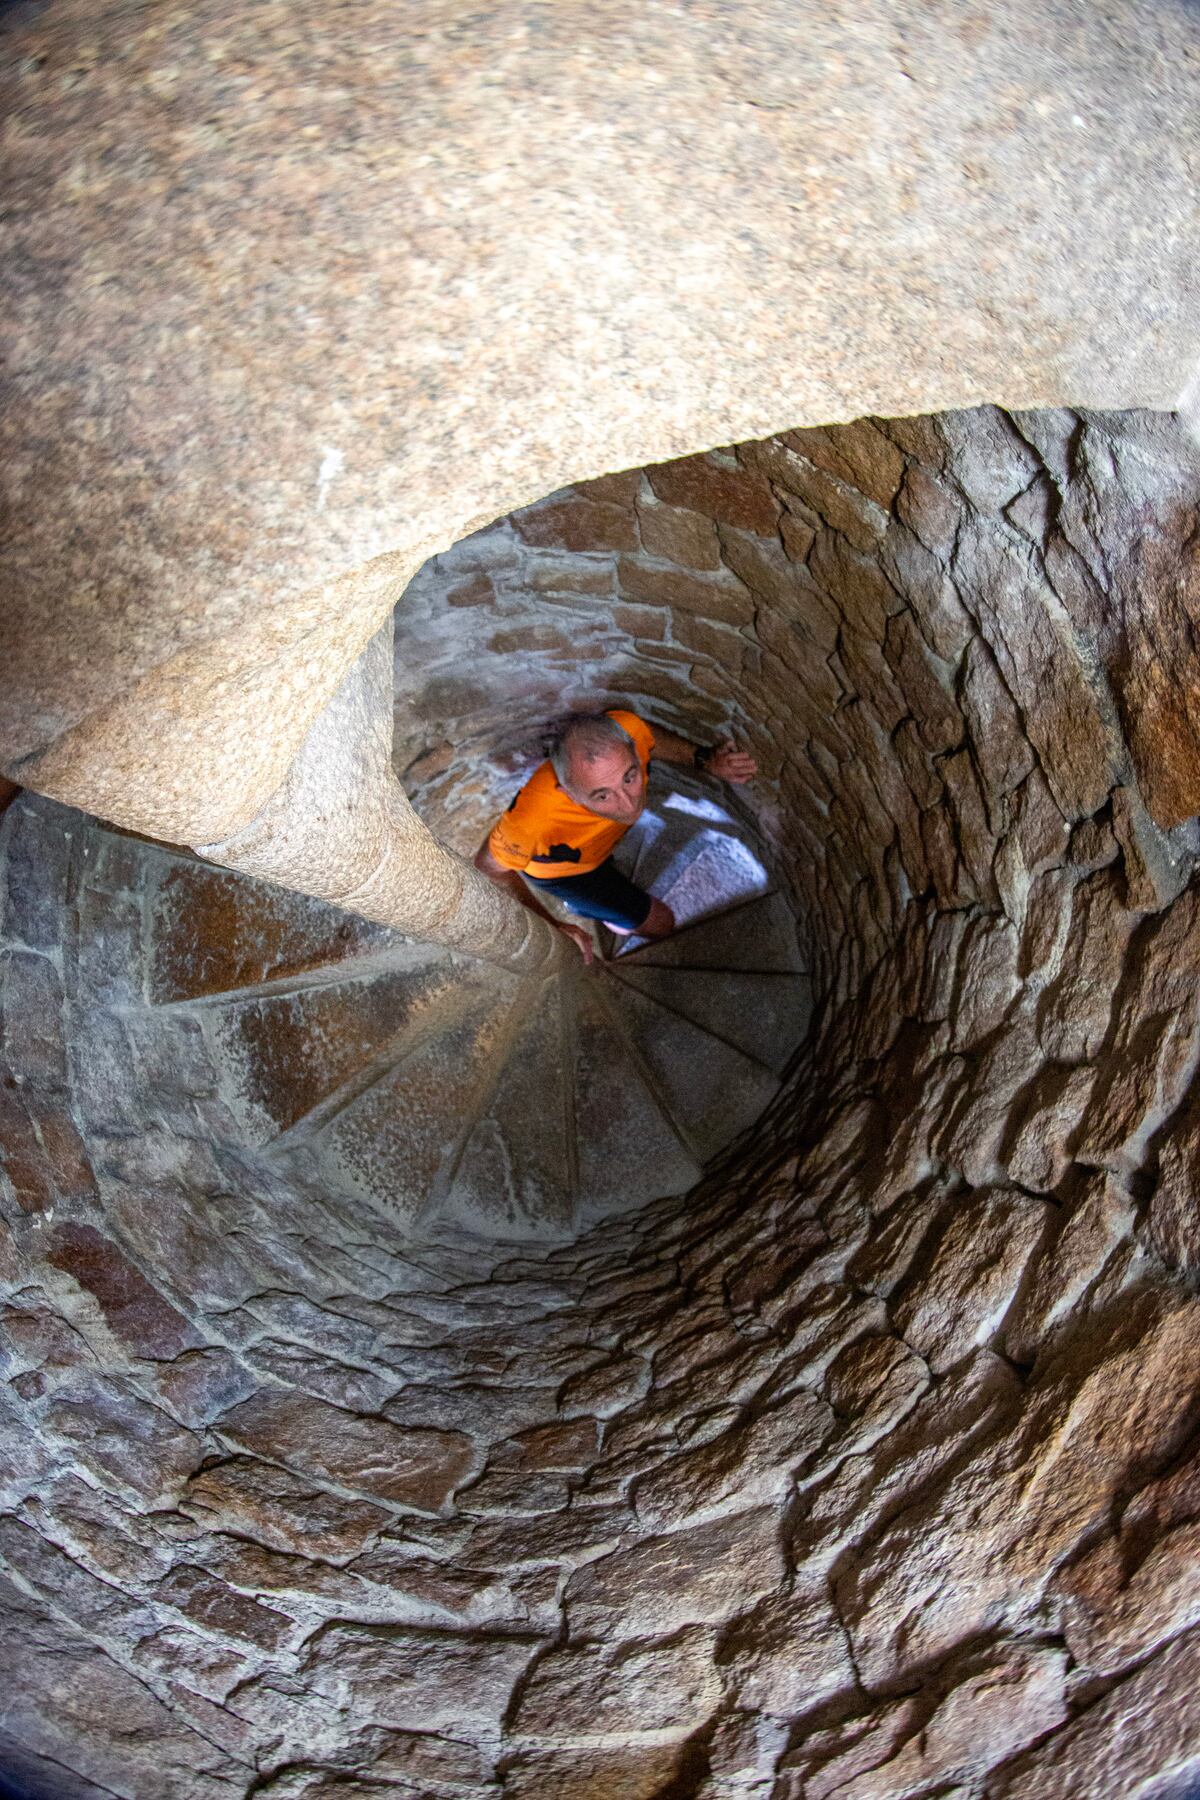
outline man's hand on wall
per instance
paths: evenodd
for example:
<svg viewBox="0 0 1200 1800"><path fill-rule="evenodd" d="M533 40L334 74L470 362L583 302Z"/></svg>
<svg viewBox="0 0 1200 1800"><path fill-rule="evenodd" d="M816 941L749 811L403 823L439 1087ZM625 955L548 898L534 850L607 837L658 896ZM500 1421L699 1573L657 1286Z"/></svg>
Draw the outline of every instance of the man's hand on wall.
<svg viewBox="0 0 1200 1800"><path fill-rule="evenodd" d="M757 763L749 753L738 749L732 740L728 739L721 742L710 754L706 763L707 771L720 779L739 785L751 780L757 773Z"/></svg>

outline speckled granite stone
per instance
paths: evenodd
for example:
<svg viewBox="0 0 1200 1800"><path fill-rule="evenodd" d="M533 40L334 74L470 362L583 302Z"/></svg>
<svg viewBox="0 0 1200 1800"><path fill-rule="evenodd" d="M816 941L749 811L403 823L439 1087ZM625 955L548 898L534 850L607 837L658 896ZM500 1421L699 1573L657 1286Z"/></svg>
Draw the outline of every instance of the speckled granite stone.
<svg viewBox="0 0 1200 1800"><path fill-rule="evenodd" d="M125 823L195 842L238 830L278 785L310 725L424 557L473 528L578 478L809 423L974 403L1171 406L1200 343L1195 287L1198 17L1186 7L1128 0L1106 7L1019 0L983 7L867 4L839 10L778 0L728 7L503 3L488 7L266 0L256 4L59 0L6 10L0 95L5 124L0 339L8 372L0 455L8 522L0 594L8 644L0 681L0 762L18 778Z"/></svg>

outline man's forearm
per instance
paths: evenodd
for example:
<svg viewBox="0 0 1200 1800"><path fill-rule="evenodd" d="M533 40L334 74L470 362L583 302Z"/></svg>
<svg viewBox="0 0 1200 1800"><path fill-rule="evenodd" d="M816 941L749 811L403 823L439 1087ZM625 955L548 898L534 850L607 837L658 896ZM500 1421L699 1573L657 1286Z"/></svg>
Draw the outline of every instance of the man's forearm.
<svg viewBox="0 0 1200 1800"><path fill-rule="evenodd" d="M697 746L691 741L656 725L654 729L654 746L652 757L677 766L693 767Z"/></svg>

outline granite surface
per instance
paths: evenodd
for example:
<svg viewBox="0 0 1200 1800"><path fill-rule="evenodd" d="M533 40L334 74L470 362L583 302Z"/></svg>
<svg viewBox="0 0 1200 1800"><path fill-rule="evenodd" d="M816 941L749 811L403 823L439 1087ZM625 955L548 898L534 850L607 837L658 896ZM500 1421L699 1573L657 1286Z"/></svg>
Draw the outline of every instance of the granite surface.
<svg viewBox="0 0 1200 1800"><path fill-rule="evenodd" d="M0 461L7 521L0 591L9 649L0 676L0 764L28 783L128 824L193 841L238 829L282 780L296 747L421 560L471 529L579 478L800 425L976 402L1171 406L1200 344L1195 268L1198 20L1192 8L1127 0L1106 7L1014 0L993 6L639 5L255 4L61 0L6 8L2 28L4 409Z"/></svg>

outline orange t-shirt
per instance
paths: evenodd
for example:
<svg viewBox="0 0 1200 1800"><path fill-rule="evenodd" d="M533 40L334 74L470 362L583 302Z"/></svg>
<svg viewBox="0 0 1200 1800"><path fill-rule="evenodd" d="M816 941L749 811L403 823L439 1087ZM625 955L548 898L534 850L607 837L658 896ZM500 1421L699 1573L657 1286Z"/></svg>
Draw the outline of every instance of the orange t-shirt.
<svg viewBox="0 0 1200 1800"><path fill-rule="evenodd" d="M487 845L495 860L532 878L550 879L589 872L603 863L629 826L597 815L572 799L558 783L550 760L543 762L520 790L491 833ZM607 714L629 733L645 775L655 739L651 728L632 712L613 710Z"/></svg>

